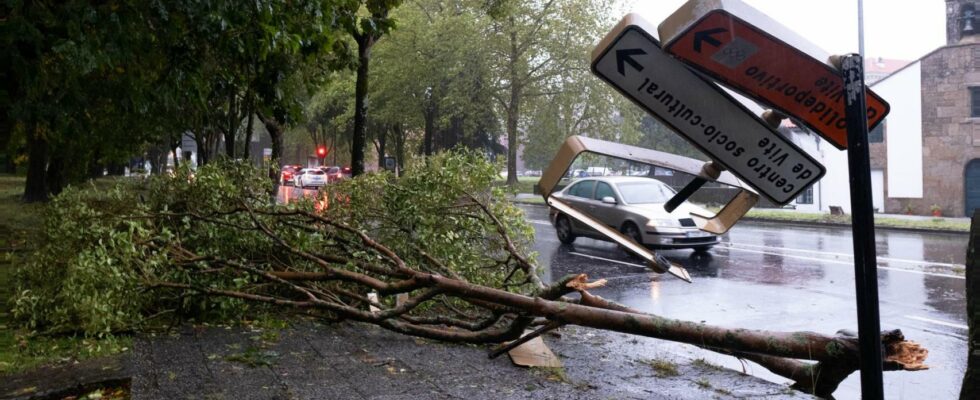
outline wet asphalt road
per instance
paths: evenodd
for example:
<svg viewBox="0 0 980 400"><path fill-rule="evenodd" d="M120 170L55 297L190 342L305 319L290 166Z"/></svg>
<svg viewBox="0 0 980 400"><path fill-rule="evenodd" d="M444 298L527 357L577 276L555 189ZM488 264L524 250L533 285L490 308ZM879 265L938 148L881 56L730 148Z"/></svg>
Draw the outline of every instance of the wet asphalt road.
<svg viewBox="0 0 980 400"><path fill-rule="evenodd" d="M691 285L671 276L652 273L609 243L581 238L571 245L561 245L548 219L546 207L522 206L536 231L536 249L540 264L548 267L549 279L571 273L587 273L591 279L609 279L608 285L594 293L654 314L724 326L787 331L806 330L831 335L841 329L857 330L857 325L850 231L845 229L789 226L742 222L725 235L721 244L706 254L695 254L690 250L665 250L664 255L688 269L694 281ZM886 372L884 378L886 399L950 399L958 397L967 357L965 297L965 281L960 271L964 263L968 237L964 235L930 234L878 231L877 236L879 291L882 329L902 329L907 339L920 343L931 352L926 362L932 369L915 372ZM676 344L676 352L706 358L737 370L745 367L735 359ZM855 373L844 382L835 394L838 399L860 398L860 375ZM753 364L747 367L749 373L778 382L786 381Z"/></svg>

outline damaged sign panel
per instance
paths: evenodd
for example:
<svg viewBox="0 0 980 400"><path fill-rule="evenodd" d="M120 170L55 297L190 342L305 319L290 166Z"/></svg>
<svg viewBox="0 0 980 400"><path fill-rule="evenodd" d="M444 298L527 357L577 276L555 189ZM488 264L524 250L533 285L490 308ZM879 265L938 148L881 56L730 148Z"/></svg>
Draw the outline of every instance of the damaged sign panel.
<svg viewBox="0 0 980 400"><path fill-rule="evenodd" d="M845 91L844 83L838 71L828 63L829 55L769 17L738 0L691 0L664 21L658 28L666 50L694 68L754 99L777 109L793 117L840 149L847 148L847 133L843 98ZM866 95L868 126L871 130L882 121L890 110L888 104L870 89Z"/></svg>
<svg viewBox="0 0 980 400"><path fill-rule="evenodd" d="M824 175L825 167L771 128L761 119L715 84L702 78L682 63L661 50L659 42L650 35L651 25L635 14L629 14L610 32L593 53L592 70L597 75L703 151L745 182L776 203L786 204Z"/></svg>

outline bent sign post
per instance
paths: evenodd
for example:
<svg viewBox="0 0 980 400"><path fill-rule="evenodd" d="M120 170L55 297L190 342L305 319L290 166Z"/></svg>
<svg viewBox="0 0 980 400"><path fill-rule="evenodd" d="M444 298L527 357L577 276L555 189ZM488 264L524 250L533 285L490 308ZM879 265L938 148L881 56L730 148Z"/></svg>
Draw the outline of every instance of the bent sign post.
<svg viewBox="0 0 980 400"><path fill-rule="evenodd" d="M748 96L790 115L840 149L847 149L847 130L844 105L845 85L837 70L827 63L829 55L764 14L737 0L690 0L659 26L659 36L665 40L665 50L694 68ZM889 111L889 105L872 91L866 90L867 125L871 130L882 121Z"/></svg>
<svg viewBox="0 0 980 400"><path fill-rule="evenodd" d="M593 53L592 69L594 73L654 116L775 203L786 204L825 174L825 168L803 151L773 130L762 120L713 83L707 81L661 50L659 42L649 34L650 25L635 14L629 14L607 35Z"/></svg>
<svg viewBox="0 0 980 400"><path fill-rule="evenodd" d="M863 58L855 54L841 58L841 77L846 83L846 114L848 130L848 163L849 167L855 273L855 285L857 304L862 399L883 399L882 360L877 270L870 160L868 145L868 131L864 116L865 104Z"/></svg>

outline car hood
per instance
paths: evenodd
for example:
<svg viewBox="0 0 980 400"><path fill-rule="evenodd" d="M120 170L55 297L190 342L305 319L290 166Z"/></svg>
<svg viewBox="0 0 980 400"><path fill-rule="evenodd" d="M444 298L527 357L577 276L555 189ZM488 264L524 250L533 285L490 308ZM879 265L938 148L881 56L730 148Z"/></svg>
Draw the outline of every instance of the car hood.
<svg viewBox="0 0 980 400"><path fill-rule="evenodd" d="M660 203L649 203L647 204L633 204L621 206L624 210L650 218L673 218L677 219L684 218L690 218L690 214L694 213L702 215L712 215L709 211L695 205L687 203L683 203L679 206L673 212L668 214L664 209L664 204Z"/></svg>

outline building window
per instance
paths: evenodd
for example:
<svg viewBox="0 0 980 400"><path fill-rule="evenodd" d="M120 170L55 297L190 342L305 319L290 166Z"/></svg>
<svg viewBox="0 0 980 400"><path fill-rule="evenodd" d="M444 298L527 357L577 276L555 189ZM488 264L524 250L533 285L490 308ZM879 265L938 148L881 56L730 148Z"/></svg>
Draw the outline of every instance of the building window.
<svg viewBox="0 0 980 400"><path fill-rule="evenodd" d="M980 118L980 87L970 87L971 101L971 117L976 118Z"/></svg>
<svg viewBox="0 0 980 400"><path fill-rule="evenodd" d="M796 204L813 204L813 190L814 192L813 186L809 186L796 198Z"/></svg>
<svg viewBox="0 0 980 400"><path fill-rule="evenodd" d="M887 120L882 120L876 127L869 132L869 138L868 136L869 143L884 143L884 133Z"/></svg>

